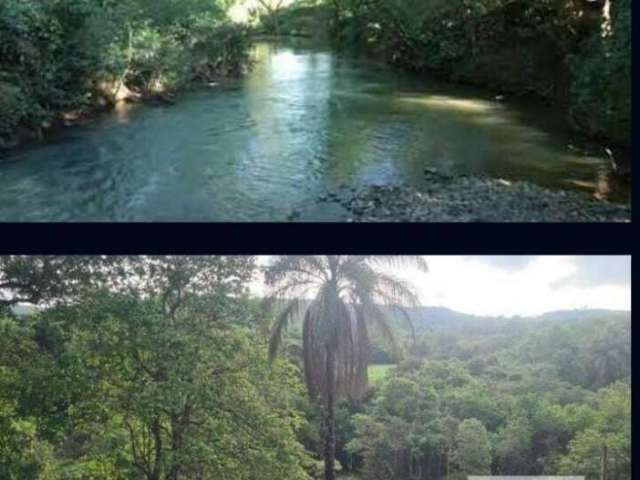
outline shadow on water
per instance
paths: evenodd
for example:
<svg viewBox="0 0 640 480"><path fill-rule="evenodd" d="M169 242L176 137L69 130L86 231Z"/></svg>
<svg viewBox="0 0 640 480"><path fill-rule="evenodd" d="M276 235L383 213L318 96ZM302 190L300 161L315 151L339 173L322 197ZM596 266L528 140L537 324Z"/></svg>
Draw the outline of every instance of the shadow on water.
<svg viewBox="0 0 640 480"><path fill-rule="evenodd" d="M247 77L234 83L187 94L174 106L140 106L119 110L77 128L70 128L40 144L16 151L0 163L0 219L24 221L223 221L342 220L344 213L339 205L321 201L328 192L342 185L403 184L425 187L424 169L434 169L449 175L470 174L529 181L555 189L579 190L620 203L628 202L629 187L615 181L606 157L590 145L575 146L557 111L521 102L498 103L488 91L440 83L428 78L401 74L364 60L341 57L321 46L297 45L257 44L254 53L256 66Z"/></svg>

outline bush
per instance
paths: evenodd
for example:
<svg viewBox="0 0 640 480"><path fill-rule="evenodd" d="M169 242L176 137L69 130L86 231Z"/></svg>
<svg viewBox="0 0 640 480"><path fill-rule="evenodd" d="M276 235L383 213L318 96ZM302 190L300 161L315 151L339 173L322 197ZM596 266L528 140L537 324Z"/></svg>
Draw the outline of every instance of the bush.
<svg viewBox="0 0 640 480"><path fill-rule="evenodd" d="M213 29L205 22L198 22L193 29L193 41L191 49L192 58L190 76L200 80L207 81L222 76L239 76L249 61L249 54L250 40L247 29L238 25L222 24Z"/></svg>
<svg viewBox="0 0 640 480"><path fill-rule="evenodd" d="M0 77L0 139L12 133L21 122L29 116L29 110L27 100L20 87L15 83L6 78Z"/></svg>
<svg viewBox="0 0 640 480"><path fill-rule="evenodd" d="M629 0L620 0L613 15L610 34L603 36L601 31L594 32L577 55L570 57L574 80L571 91L572 99L571 117L576 125L592 135L610 139L622 145L630 145L631 131L631 12Z"/></svg>
<svg viewBox="0 0 640 480"><path fill-rule="evenodd" d="M42 1L4 0L0 6L0 142L10 140L19 129L36 130L48 125L61 113L86 110L96 105L102 96L113 102L118 91L132 91L142 95L181 88L195 80L207 80L214 76L238 74L247 61L248 39L243 28L226 23L224 1L204 0L175 1L171 0L126 0L118 2L106 2L99 0L58 0Z"/></svg>
<svg viewBox="0 0 640 480"><path fill-rule="evenodd" d="M346 0L339 3L332 25L334 36L341 46L370 52L401 68L417 71L431 71L454 80L478 84L518 95L529 94L570 107L570 113L574 123L590 133L619 143L630 144L630 0L617 2L612 13L611 34L602 36L603 13L598 3L574 0Z"/></svg>

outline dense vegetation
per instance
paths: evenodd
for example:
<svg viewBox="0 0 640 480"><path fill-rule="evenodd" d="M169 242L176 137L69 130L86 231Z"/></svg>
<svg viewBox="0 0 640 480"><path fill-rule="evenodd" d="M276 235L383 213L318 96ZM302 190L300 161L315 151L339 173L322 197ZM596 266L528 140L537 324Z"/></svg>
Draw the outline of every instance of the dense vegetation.
<svg viewBox="0 0 640 480"><path fill-rule="evenodd" d="M371 259L353 257L342 270L351 280L341 285L365 303L332 302L330 281L312 304L286 303L289 309L300 306L306 334L315 337L305 344L296 325L301 318L280 313L275 319L263 303L247 295L247 287L257 269L253 258L243 257L0 257L0 478L11 480L68 480L289 479L332 478L320 462L333 447L337 469L354 469L366 479L397 479L466 478L466 473L586 475L588 480L630 479L630 317L624 313L572 319L501 319L431 327L415 340L399 317L388 323L381 317L386 309L367 303L366 287L392 286L389 279L366 266ZM359 310L372 328L370 358L398 359L394 346L405 344L404 359L380 370L368 390L362 391L361 344L344 345L349 328L343 308ZM286 258L273 265L270 280L284 289L323 271ZM331 396L323 360L332 344L341 381L342 395ZM328 399L334 399L333 434L328 437ZM340 313L335 324L320 320L334 306ZM350 338L363 340L364 331L353 330ZM27 315L23 312L25 304L39 305ZM384 341L391 333L398 345Z"/></svg>
<svg viewBox="0 0 640 480"><path fill-rule="evenodd" d="M101 106L112 105L116 100L164 93L184 87L194 81L210 81L220 76L237 74L247 61L248 39L244 28L226 21L227 0L3 0L0 4L0 147L13 142L21 135L40 134L41 130L66 118L73 118L86 111Z"/></svg>
<svg viewBox="0 0 640 480"><path fill-rule="evenodd" d="M412 264L426 271L426 263L420 257L366 256L283 256L276 259L266 271L266 281L276 292L269 303L283 303L284 307L279 309L270 342L271 358L281 349L288 326L298 315L303 300L298 297L312 288L317 292L312 302L306 306L302 323L302 352L305 381L310 398L322 408L322 422L323 452L326 480L335 480L336 434L336 406L339 400L346 399L354 403L359 403L367 392L367 371L369 355L369 329L377 326L389 340L393 338L381 302L388 307L400 309L399 305L417 305L417 295L407 283L377 269L381 265Z"/></svg>
<svg viewBox="0 0 640 480"><path fill-rule="evenodd" d="M585 475L591 479L601 478L602 456L606 448L608 478L630 479L630 321L626 314L612 317L568 322L556 321L530 325L525 321L438 329L424 335L407 358L377 388L364 412L354 416L355 434L347 445L347 449L362 456L365 478L388 479L466 478L466 474L537 475Z"/></svg>
<svg viewBox="0 0 640 480"><path fill-rule="evenodd" d="M499 92L533 96L565 106L570 123L579 130L617 146L630 146L631 104L631 0L413 0L256 0L254 13L261 19L255 31L269 34L328 35L338 47L364 51L401 68L420 72L431 71L453 80L489 86ZM227 12L235 0L80 0L4 0L0 5L0 146L14 143L19 136L40 135L43 128L66 119L73 119L89 109L112 104L118 99L145 96L182 88L195 80L209 81L220 76L237 74L247 62L248 30L227 20Z"/></svg>
<svg viewBox="0 0 640 480"><path fill-rule="evenodd" d="M55 305L25 319L3 316L0 322L0 477L4 479L103 479L256 478L256 471L264 479L307 478L304 467L310 460L294 434L304 420L281 393L285 390L293 397L301 390L294 366L282 360L269 367L265 341L256 340L251 303L244 300L245 283L253 268L252 259L238 258L186 259L158 259L144 266L135 259L110 260L95 267L103 271L102 283L83 290L72 302L69 295L56 296ZM74 272L58 268L54 275L72 289L75 273L86 274L91 267L80 261ZM27 262L26 269L37 268L44 285L54 278L44 275L58 267ZM27 278L31 272L22 271L8 281Z"/></svg>
<svg viewBox="0 0 640 480"><path fill-rule="evenodd" d="M588 134L622 146L630 146L631 92L631 6L629 0L568 0L344 0L306 1L302 0L279 12L280 21L274 19L274 12L267 15L267 26L273 31L275 24L283 32L312 34L320 30L317 25L324 23L334 42L342 48L364 51L401 68L419 72L431 72L459 82L472 83L490 87L499 92L517 95L530 95L565 106L574 127Z"/></svg>

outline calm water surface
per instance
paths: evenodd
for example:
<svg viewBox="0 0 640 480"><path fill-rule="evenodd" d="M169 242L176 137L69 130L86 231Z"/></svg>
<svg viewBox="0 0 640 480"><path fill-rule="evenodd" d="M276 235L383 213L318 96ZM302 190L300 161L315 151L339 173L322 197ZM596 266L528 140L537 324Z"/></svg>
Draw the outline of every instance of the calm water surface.
<svg viewBox="0 0 640 480"><path fill-rule="evenodd" d="M321 201L326 193L342 185L407 184L425 187L424 170L429 167L448 174L479 174L515 180L526 180L556 189L577 189L619 202L627 202L628 189L614 183L604 156L575 149L561 118L549 109L510 102L496 103L491 92L438 83L425 78L401 74L361 60L342 58L327 49L258 43L254 53L258 64L244 80L183 95L175 106L129 106L82 126L70 128L51 136L46 142L16 151L0 161L0 221L311 221L342 220L345 214L338 205Z"/></svg>

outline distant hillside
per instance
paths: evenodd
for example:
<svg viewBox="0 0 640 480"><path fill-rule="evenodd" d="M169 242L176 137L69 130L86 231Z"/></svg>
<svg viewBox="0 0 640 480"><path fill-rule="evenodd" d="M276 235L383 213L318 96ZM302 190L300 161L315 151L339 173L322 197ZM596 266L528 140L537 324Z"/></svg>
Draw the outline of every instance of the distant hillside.
<svg viewBox="0 0 640 480"><path fill-rule="evenodd" d="M492 317L478 316L459 312L443 307L436 307L422 306L407 309L417 334L423 333L426 330L438 328L453 328L476 325L481 322L495 321L497 317Z"/></svg>
<svg viewBox="0 0 640 480"><path fill-rule="evenodd" d="M578 309L576 310L563 310L546 313L538 317L535 317L535 319L546 321L575 321L595 319L596 318L606 316L630 316L630 312L621 310L593 309Z"/></svg>
<svg viewBox="0 0 640 480"><path fill-rule="evenodd" d="M540 325L559 322L573 322L588 321L600 318L630 318L630 311L599 309L581 309L552 311L538 316L481 316L459 312L445 307L427 306L406 308L417 336L430 330L455 329L475 330L479 329L486 333L492 330L502 330L506 328L516 328L520 330L533 325ZM407 323L403 317L391 310L390 315L395 318L394 324L397 329L408 333L409 329ZM293 331L299 331L302 319L302 311L292 323ZM304 302L305 307L310 302Z"/></svg>
<svg viewBox="0 0 640 480"><path fill-rule="evenodd" d="M453 328L469 328L480 327L485 329L491 326L502 327L509 325L521 325L538 323L589 321L597 318L630 317L630 312L626 311L601 309L585 309L561 310L550 312L537 316L514 316L510 317L500 316L478 316L459 312L443 307L433 307L423 306L408 309L414 327L418 335L432 329Z"/></svg>
<svg viewBox="0 0 640 480"><path fill-rule="evenodd" d="M503 328L508 325L519 326L535 323L570 322L587 321L599 318L630 317L630 311L599 309L581 309L552 311L538 316L480 316L459 312L445 307L421 306L407 309L416 333L418 336L429 330L446 329L468 329L481 328L485 330L494 327L498 329ZM37 308L30 305L16 305L12 307L14 313L19 316L31 315L37 312ZM402 330L408 331L407 323L395 315L397 327ZM294 330L299 327L302 319L300 315L293 323ZM309 302L304 302L306 308Z"/></svg>

